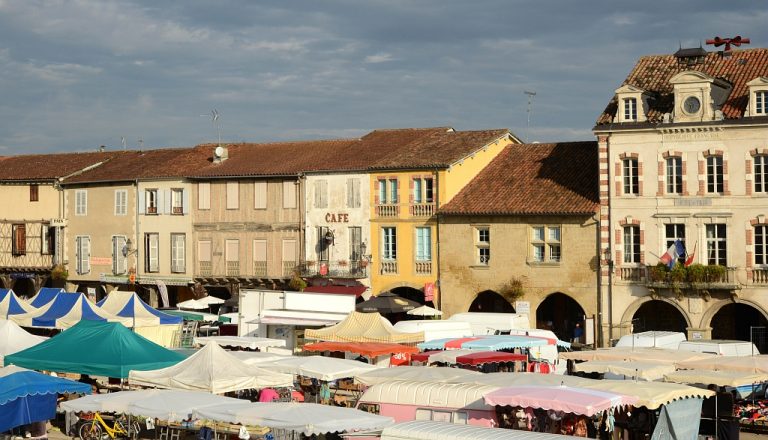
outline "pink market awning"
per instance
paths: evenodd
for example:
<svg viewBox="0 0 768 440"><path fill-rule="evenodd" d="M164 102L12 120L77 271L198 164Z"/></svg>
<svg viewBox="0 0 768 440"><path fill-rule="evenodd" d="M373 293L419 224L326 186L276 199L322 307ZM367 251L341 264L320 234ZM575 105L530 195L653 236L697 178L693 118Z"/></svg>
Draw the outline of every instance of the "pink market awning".
<svg viewBox="0 0 768 440"><path fill-rule="evenodd" d="M633 404L637 402L637 397L589 389L563 386L512 386L498 389L483 396L486 403L490 405L539 408L589 416L620 406Z"/></svg>

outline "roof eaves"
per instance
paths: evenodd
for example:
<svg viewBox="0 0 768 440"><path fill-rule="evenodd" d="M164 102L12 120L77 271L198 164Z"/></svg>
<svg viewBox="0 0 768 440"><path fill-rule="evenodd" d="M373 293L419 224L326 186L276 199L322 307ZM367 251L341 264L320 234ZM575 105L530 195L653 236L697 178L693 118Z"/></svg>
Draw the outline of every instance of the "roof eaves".
<svg viewBox="0 0 768 440"><path fill-rule="evenodd" d="M495 142L499 142L503 137L513 138L511 133L508 129L507 132L502 134L494 139L484 144L480 147L476 149L471 152L466 154L452 163L449 164L448 167L452 167L463 162L469 157L473 156L482 150L486 149L489 145Z"/></svg>

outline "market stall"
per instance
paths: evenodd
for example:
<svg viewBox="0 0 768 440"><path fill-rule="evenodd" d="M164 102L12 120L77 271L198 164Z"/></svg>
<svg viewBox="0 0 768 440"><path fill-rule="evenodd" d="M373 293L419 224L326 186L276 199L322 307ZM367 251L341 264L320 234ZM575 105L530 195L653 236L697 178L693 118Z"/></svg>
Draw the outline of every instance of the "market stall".
<svg viewBox="0 0 768 440"><path fill-rule="evenodd" d="M64 292L64 288L55 288L43 287L38 291L36 295L29 299L28 302L31 306L35 308L39 308L51 302L55 298L58 293Z"/></svg>
<svg viewBox="0 0 768 440"><path fill-rule="evenodd" d="M0 366L5 356L27 349L47 340L49 338L30 334L19 326L15 322L7 320L0 320Z"/></svg>
<svg viewBox="0 0 768 440"><path fill-rule="evenodd" d="M704 353L691 352L660 348L646 347L639 347L635 348L627 347L614 347L612 348L604 348L593 350L576 351L561 353L560 357L564 359L578 361L609 360L616 360L638 362L654 362L676 364L683 362L698 360L709 359L716 357L715 355Z"/></svg>
<svg viewBox="0 0 768 440"><path fill-rule="evenodd" d="M485 335L479 336L460 338L443 338L425 342L417 345L421 350L443 350L464 349L490 351L496 351L508 349L537 347L548 345L556 345L564 347L570 347L569 343L555 339L542 337L519 335Z"/></svg>
<svg viewBox="0 0 768 440"><path fill-rule="evenodd" d="M83 293L77 292L58 292L50 302L28 313L10 316L12 320L22 326L31 327L65 329L83 321L118 322L129 328L132 324L132 319L115 315L102 309L89 301Z"/></svg>
<svg viewBox="0 0 768 440"><path fill-rule="evenodd" d="M484 395L484 399L487 404L498 406L506 406L528 408L537 408L589 416L608 410L612 411L617 408L635 404L639 400L635 396L591 389L565 386L517 385L498 389Z"/></svg>
<svg viewBox="0 0 768 440"><path fill-rule="evenodd" d="M287 342L283 339L266 338L243 336L208 336L206 337L195 337L193 340L195 345L205 345L212 342L225 347L232 347L251 350L262 350L271 347L285 347Z"/></svg>
<svg viewBox="0 0 768 440"><path fill-rule="evenodd" d="M717 370L768 374L768 355L755 355L753 356L711 356L702 359L677 362L677 368L684 369Z"/></svg>
<svg viewBox="0 0 768 440"><path fill-rule="evenodd" d="M472 370L453 368L441 368L421 366L400 366L402 367L378 369L355 375L355 381L368 386L394 380L399 380L431 382L469 382L482 374Z"/></svg>
<svg viewBox="0 0 768 440"><path fill-rule="evenodd" d="M188 358L174 365L161 369L141 371L130 371L128 376L130 384L161 388L200 391L205 391L216 394L239 390L254 389L260 389L268 387L289 387L293 385L293 377L288 374L280 374L277 370L261 368L247 364L214 343L210 343Z"/></svg>
<svg viewBox="0 0 768 440"><path fill-rule="evenodd" d="M343 378L351 378L364 373L379 369L379 367L355 360L343 359L320 356L293 356L271 361L265 363L259 364L260 367L274 371L312 378L323 381L330 381Z"/></svg>
<svg viewBox="0 0 768 440"><path fill-rule="evenodd" d="M17 297L13 290L7 289L0 289L0 318L4 319L8 319L10 316L29 313L35 310L35 308Z"/></svg>
<svg viewBox="0 0 768 440"><path fill-rule="evenodd" d="M621 360L595 360L579 363L574 365L574 371L586 373L610 374L647 381L653 381L663 379L665 375L675 371L675 367L672 363L650 362L627 361Z"/></svg>
<svg viewBox="0 0 768 440"><path fill-rule="evenodd" d="M406 365L410 363L410 355L418 352L417 348L412 346L394 343L383 343L369 342L365 343L357 342L320 342L316 343L308 344L303 347L304 351L331 352L338 352L354 354L369 358L373 364L385 366L390 365Z"/></svg>
<svg viewBox="0 0 768 440"><path fill-rule="evenodd" d="M31 369L74 373L121 378L127 378L129 370L152 370L173 365L186 358L182 355L174 352L152 342L133 332L121 324L95 321L82 321L72 327L49 339L25 350L6 356L4 360L6 365L12 364Z"/></svg>
<svg viewBox="0 0 768 440"><path fill-rule="evenodd" d="M389 321L378 313L351 312L344 320L335 325L319 329L306 329L305 338L314 340L344 342L378 342L411 344L424 341L424 332L406 333L397 331Z"/></svg>
<svg viewBox="0 0 768 440"><path fill-rule="evenodd" d="M135 332L160 345L170 347L178 340L183 319L180 317L164 313L148 305L134 292L116 290L111 292L106 298L96 304L104 310L115 315L130 319L131 325Z"/></svg>
<svg viewBox="0 0 768 440"><path fill-rule="evenodd" d="M78 393L87 394L91 392L90 385L47 375L14 366L0 368L0 432L5 432L15 427L31 423L53 419L56 415L57 394L65 393Z"/></svg>

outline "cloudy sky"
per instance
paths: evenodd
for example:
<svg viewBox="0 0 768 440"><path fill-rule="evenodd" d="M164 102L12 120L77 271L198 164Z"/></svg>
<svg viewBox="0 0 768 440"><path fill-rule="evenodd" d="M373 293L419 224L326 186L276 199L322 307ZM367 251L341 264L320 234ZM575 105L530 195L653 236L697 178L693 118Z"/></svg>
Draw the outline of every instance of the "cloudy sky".
<svg viewBox="0 0 768 440"><path fill-rule="evenodd" d="M358 136L374 128L452 126L461 130L508 127L525 140L546 141L590 139L593 122L640 55L675 52L680 44L691 47L714 35L751 37L751 47L768 47L768 9L762 1L650 0L646 1L538 0L161 0L0 0L0 155L38 152L95 150L101 144L120 149L123 136L129 148L195 145L218 138L210 110L217 109L223 141L267 141ZM536 92L529 130L526 126L527 90Z"/></svg>

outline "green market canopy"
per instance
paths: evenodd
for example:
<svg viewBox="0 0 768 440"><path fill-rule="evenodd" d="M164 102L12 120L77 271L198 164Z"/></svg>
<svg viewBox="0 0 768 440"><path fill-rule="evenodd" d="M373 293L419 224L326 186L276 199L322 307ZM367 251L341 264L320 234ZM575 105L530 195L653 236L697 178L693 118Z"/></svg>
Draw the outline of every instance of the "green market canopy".
<svg viewBox="0 0 768 440"><path fill-rule="evenodd" d="M154 370L174 365L184 359L184 356L160 346L133 332L121 324L95 321L81 321L81 322L44 342L30 348L5 357L5 365L15 365L31 369L75 373L120 378L127 378L129 370Z"/></svg>

